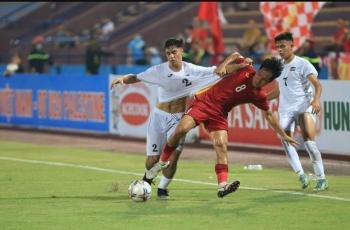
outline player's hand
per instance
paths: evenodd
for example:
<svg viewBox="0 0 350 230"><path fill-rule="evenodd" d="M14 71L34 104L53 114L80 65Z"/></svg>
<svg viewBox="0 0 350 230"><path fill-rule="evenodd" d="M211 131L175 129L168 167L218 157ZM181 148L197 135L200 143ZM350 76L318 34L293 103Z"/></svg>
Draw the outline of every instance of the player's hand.
<svg viewBox="0 0 350 230"><path fill-rule="evenodd" d="M221 77L225 76L227 73L226 67L219 67L221 66L217 67L214 71L214 73L220 76Z"/></svg>
<svg viewBox="0 0 350 230"><path fill-rule="evenodd" d="M299 145L297 141L296 141L292 138L287 135L286 134L283 138L282 136L282 140L287 142L289 144L293 145L294 147L298 147L298 145Z"/></svg>
<svg viewBox="0 0 350 230"><path fill-rule="evenodd" d="M244 63L246 63L248 65L253 65L253 60L251 58L247 57L246 59L245 57Z"/></svg>
<svg viewBox="0 0 350 230"><path fill-rule="evenodd" d="M124 84L123 78L116 78L118 79L114 79L111 84L110 87L110 89L112 89L117 85L119 84L122 85Z"/></svg>
<svg viewBox="0 0 350 230"><path fill-rule="evenodd" d="M319 100L313 100L311 103L312 108L312 112L313 114L317 114L321 111L321 107L320 102Z"/></svg>

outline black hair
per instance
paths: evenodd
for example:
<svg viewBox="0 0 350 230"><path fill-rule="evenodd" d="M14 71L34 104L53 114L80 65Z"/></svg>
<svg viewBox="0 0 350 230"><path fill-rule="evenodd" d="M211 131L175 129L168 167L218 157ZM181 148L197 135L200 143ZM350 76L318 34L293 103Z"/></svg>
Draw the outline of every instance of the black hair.
<svg viewBox="0 0 350 230"><path fill-rule="evenodd" d="M289 32L285 32L278 34L274 39L275 43L276 42L284 40L289 41L293 41L293 34Z"/></svg>
<svg viewBox="0 0 350 230"><path fill-rule="evenodd" d="M164 47L166 49L172 46L174 46L178 48L182 48L183 46L183 41L182 39L170 38L166 40Z"/></svg>
<svg viewBox="0 0 350 230"><path fill-rule="evenodd" d="M276 57L272 57L270 58L266 58L262 63L259 69L265 68L266 69L272 72L272 77L270 78L270 82L271 81L278 77L281 73L283 69L283 65L281 59L277 59Z"/></svg>

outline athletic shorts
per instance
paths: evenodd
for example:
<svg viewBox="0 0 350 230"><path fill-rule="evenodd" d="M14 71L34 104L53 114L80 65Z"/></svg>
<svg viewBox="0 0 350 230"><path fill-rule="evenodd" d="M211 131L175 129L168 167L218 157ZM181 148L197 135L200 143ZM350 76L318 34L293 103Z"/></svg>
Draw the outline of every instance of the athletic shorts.
<svg viewBox="0 0 350 230"><path fill-rule="evenodd" d="M198 125L201 123L203 123L209 132L221 130L228 130L227 114L222 113L222 112L217 109L213 109L213 106L211 106L205 102L201 101L196 98L189 107L185 114L186 114L192 117Z"/></svg>
<svg viewBox="0 0 350 230"><path fill-rule="evenodd" d="M183 113L168 113L159 109L155 107L151 114L147 130L147 137L146 152L147 156L160 155L167 140L175 130L177 125L182 117ZM179 145L176 150L181 152L183 148L185 138L184 136L181 140Z"/></svg>
<svg viewBox="0 0 350 230"><path fill-rule="evenodd" d="M309 113L311 114L314 121L315 123L316 121L316 114L313 114L312 111L312 106L310 106L310 103L304 103L303 105L299 106L299 108L295 110L294 110L279 112L279 120L281 127L285 130L289 131L294 132L296 126L299 125L298 120L299 115L305 113Z"/></svg>

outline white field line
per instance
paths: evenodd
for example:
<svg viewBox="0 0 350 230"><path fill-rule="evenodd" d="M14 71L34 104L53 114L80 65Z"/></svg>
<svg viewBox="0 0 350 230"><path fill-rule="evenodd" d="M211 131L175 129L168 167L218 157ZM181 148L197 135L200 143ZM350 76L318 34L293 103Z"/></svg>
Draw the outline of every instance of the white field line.
<svg viewBox="0 0 350 230"><path fill-rule="evenodd" d="M87 169L92 170L105 172L121 174L126 175L131 175L142 176L143 174L126 171L117 170L97 167L89 166L85 165L73 164L57 162L44 161L34 160L30 160L17 158L7 157L0 157L0 160L14 161L19 162L37 164L41 164L55 166L67 167ZM346 198L325 195L311 194L301 192L277 190L274 190L266 188L261 188L247 187L241 186L240 189L260 191L264 191L276 193L283 193L293 195L297 195L313 197L333 200L344 201L350 202L350 199ZM217 183L213 183L184 179L173 179L176 181L187 183L195 184L208 185L217 186Z"/></svg>

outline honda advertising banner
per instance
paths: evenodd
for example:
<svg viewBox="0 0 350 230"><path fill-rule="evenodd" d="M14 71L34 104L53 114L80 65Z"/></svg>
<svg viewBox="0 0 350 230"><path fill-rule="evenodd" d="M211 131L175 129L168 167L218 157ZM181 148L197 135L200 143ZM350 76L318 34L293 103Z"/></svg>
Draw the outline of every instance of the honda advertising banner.
<svg viewBox="0 0 350 230"><path fill-rule="evenodd" d="M133 84L116 85L110 92L110 120L109 125L111 133L116 134L123 136L138 137L146 137L147 127L151 111L156 104L157 100L157 87L146 84L142 82L137 83ZM110 75L109 82L109 86L113 80L122 76L114 75Z"/></svg>

